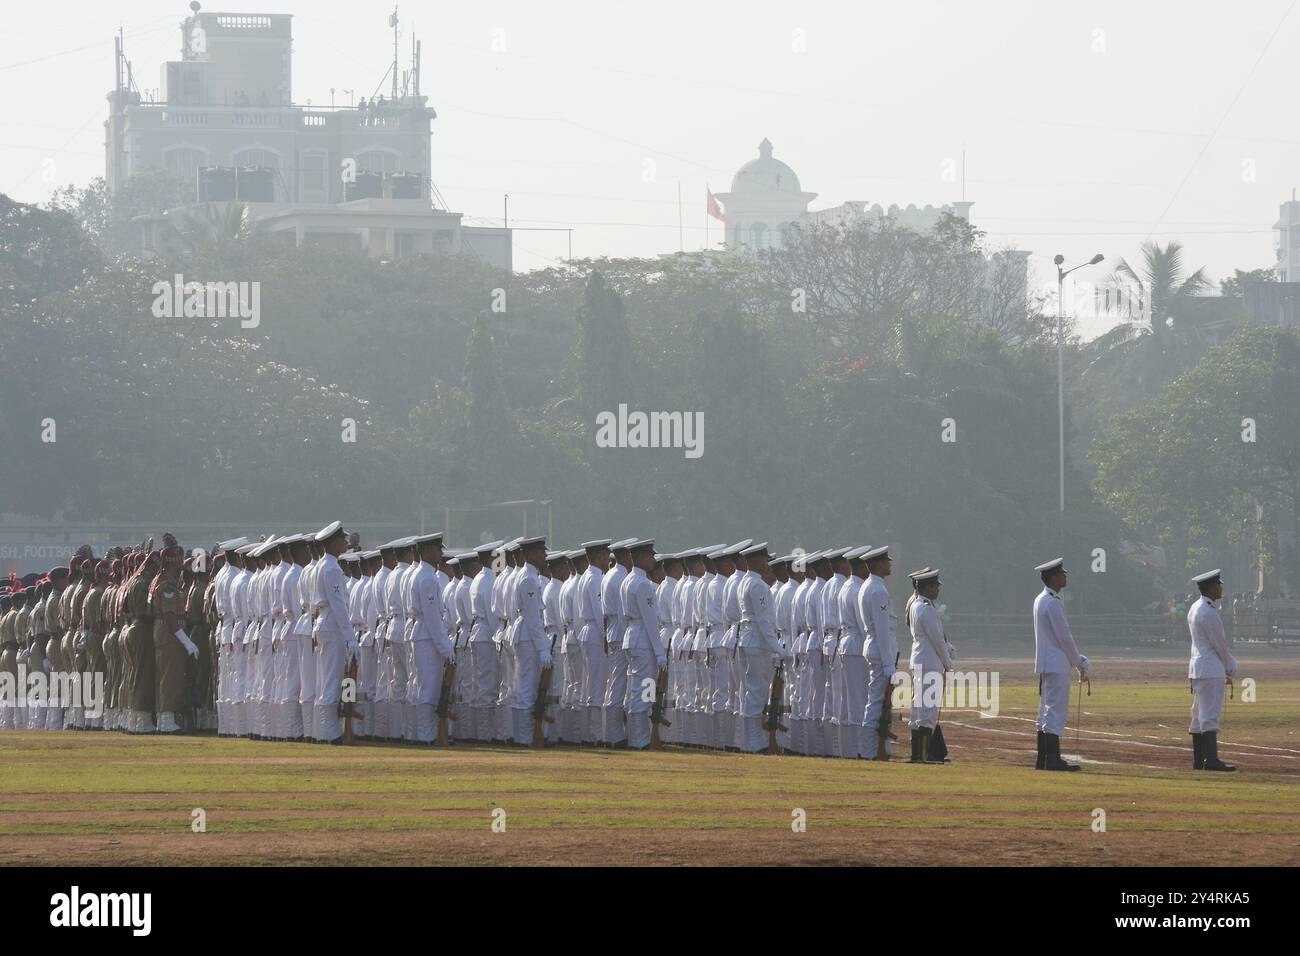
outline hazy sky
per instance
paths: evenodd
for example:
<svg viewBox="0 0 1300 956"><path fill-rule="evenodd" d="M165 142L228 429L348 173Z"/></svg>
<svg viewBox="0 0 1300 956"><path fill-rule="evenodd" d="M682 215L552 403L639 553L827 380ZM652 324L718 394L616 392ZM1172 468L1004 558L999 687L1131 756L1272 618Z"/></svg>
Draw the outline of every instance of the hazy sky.
<svg viewBox="0 0 1300 956"><path fill-rule="evenodd" d="M1183 240L1191 266L1206 265L1213 278L1274 263L1272 224L1300 177L1300 138L1295 111L1300 19L1295 0L1093 2L1067 5L1011 0L976 2L704 3L480 2L400 4L404 61L412 30L424 41L423 88L437 112L432 145L434 180L451 207L473 223L499 223L506 192L514 227L573 227L573 255L652 255L678 249L678 183L682 194L686 249L705 243L705 183L720 193L766 135L822 209L849 200L922 205L960 200L962 146L972 218L994 244L1032 250L1035 283L1055 282L1051 258L1132 257L1144 238ZM8 3L0 31L0 190L22 201L43 201L54 186L103 174L103 122L113 78L112 36L123 24L138 86L157 88L160 63L178 57L185 0L64 0L56 4ZM319 105L374 93L392 55L388 2L205 3L206 10L294 14L294 100ZM515 237L516 268L537 268L567 254L565 233L520 232ZM55 159L56 183L41 179L47 158Z"/></svg>

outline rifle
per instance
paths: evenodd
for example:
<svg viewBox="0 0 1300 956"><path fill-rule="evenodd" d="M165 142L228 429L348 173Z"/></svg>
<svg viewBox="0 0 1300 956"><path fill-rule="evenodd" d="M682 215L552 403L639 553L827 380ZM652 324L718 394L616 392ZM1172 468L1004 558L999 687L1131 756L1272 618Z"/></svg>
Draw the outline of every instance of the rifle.
<svg viewBox="0 0 1300 956"><path fill-rule="evenodd" d="M882 761L888 761L889 757L887 747L887 743L895 738L892 732L892 683L887 681L886 695L883 702L881 715L878 727L878 751L875 759ZM900 655L896 654L895 663L895 668Z"/></svg>
<svg viewBox="0 0 1300 956"><path fill-rule="evenodd" d="M533 710L534 720L534 730L532 746L540 748L545 746L545 739L544 724L554 722L554 717L547 714L553 666L546 666L541 672Z"/></svg>
<svg viewBox="0 0 1300 956"><path fill-rule="evenodd" d="M652 706L651 715L651 735L650 750L662 750L661 727L670 727L671 723L665 716L666 708L668 704L666 698L668 678L667 668L660 668L657 674L655 699Z"/></svg>
<svg viewBox="0 0 1300 956"><path fill-rule="evenodd" d="M439 701L437 706L438 724L436 742L440 747L449 745L448 722L456 716L451 713L451 702L453 693L456 670L456 664L453 656L447 663L444 669Z"/></svg>
<svg viewBox="0 0 1300 956"><path fill-rule="evenodd" d="M353 701L340 701L340 713L343 718L343 744L348 745L354 744L353 719L355 711L355 705ZM345 674L345 681L351 678L353 688L356 688L357 668L357 659L352 656Z"/></svg>
<svg viewBox="0 0 1300 956"><path fill-rule="evenodd" d="M771 690L770 699L763 712L766 719L763 726L768 731L769 739L768 753L774 755L780 753L777 738L778 732L788 732L788 727L781 723L781 716L787 709L783 704L784 689L783 664L778 662L775 669Z"/></svg>

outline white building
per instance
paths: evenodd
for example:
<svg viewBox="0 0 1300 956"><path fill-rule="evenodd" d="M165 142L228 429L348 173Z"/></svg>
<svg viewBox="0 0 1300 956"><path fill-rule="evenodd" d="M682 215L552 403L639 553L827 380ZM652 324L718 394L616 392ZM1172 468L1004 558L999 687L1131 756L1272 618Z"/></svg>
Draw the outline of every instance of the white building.
<svg viewBox="0 0 1300 956"><path fill-rule="evenodd" d="M820 224L847 225L857 222L879 222L887 218L906 228L922 233L932 231L946 213L969 222L972 202L961 202L940 206L884 207L864 201L850 201L826 209L811 211L807 208L818 193L802 191L799 178L791 167L774 157L772 143L766 138L759 144L759 156L743 165L735 175L729 192L717 194L715 198L723 204L726 223L726 247L729 251L758 250L783 247L791 226Z"/></svg>
<svg viewBox="0 0 1300 956"><path fill-rule="evenodd" d="M298 105L292 98L292 15L208 13L191 3L191 15L181 22L181 59L162 64L158 95L145 97L136 87L119 48L116 88L109 94L110 114L106 124L106 181L112 192L145 168L166 168L194 182L194 202L240 199L249 204L249 219L297 241L353 242L372 255L403 255L424 252L472 252L501 268L512 268L510 232L499 229L482 230L461 226L461 214L442 209L432 180L431 123L437 114L420 92L418 57L404 84L377 102L327 108ZM145 253L157 248L155 226L163 217L143 217Z"/></svg>
<svg viewBox="0 0 1300 956"><path fill-rule="evenodd" d="M1300 202L1296 201L1293 194L1292 200L1280 204L1279 220L1274 226L1276 233L1276 254L1277 262L1276 271L1279 282L1287 283L1300 282Z"/></svg>
<svg viewBox="0 0 1300 956"><path fill-rule="evenodd" d="M759 145L759 157L744 164L734 176L730 192L715 195L724 206L726 247L729 252L751 252L784 247L792 228L822 225L849 226L861 223L878 224L886 220L920 234L932 232L947 215L969 223L973 203L964 201L938 206L885 206L854 200L826 209L810 211L808 205L818 194L803 191L795 170L773 156L773 145L766 138ZM1029 252L1018 250L998 250L986 255L983 273L974 292L977 312L987 320L1001 321L1014 312L1022 315L1028 306Z"/></svg>
<svg viewBox="0 0 1300 956"><path fill-rule="evenodd" d="M726 246L728 250L779 248L783 244L787 230L807 213L808 204L818 195L802 191L798 177L789 166L773 157L773 146L766 137L759 146L759 156L743 165L734 176L730 192L717 194L716 198L723 204L726 218Z"/></svg>

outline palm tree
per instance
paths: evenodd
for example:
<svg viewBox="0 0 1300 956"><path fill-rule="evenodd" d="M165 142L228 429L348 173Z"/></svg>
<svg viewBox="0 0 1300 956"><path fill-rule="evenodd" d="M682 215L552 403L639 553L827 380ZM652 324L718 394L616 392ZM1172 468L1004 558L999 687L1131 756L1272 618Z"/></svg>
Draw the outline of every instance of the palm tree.
<svg viewBox="0 0 1300 956"><path fill-rule="evenodd" d="M1181 243L1172 240L1162 249L1157 242L1144 242L1141 247L1141 274L1122 258L1113 273L1113 279L1120 281L1126 280L1136 283L1142 291L1149 307L1152 334L1157 340L1173 327L1178 305L1190 298L1201 294L1211 285L1203 267L1184 277L1183 250Z"/></svg>
<svg viewBox="0 0 1300 956"><path fill-rule="evenodd" d="M250 219L247 205L239 201L207 202L197 209L175 214L178 220L170 223L169 236L183 256L192 262L220 266L229 260L237 244L249 238L257 229Z"/></svg>
<svg viewBox="0 0 1300 956"><path fill-rule="evenodd" d="M1172 240L1162 248L1158 242L1144 242L1141 247L1141 259L1137 268L1122 258L1110 278L1115 286L1138 286L1144 312L1149 319L1118 325L1090 344L1094 357L1083 374L1085 378L1119 369L1122 378L1134 378L1141 389L1148 393L1157 391L1200 357L1196 342L1187 334L1188 328L1178 322L1182 304L1206 291L1211 285L1203 267L1185 275L1182 244Z"/></svg>

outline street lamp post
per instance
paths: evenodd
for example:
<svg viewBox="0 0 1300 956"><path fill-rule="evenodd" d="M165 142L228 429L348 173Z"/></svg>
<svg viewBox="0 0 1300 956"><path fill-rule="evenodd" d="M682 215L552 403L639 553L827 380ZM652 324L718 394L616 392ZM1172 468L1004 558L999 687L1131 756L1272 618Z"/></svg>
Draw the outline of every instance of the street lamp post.
<svg viewBox="0 0 1300 956"><path fill-rule="evenodd" d="M1064 400L1063 381L1064 321L1064 281L1066 276L1080 268L1098 264L1103 261L1104 256L1098 252L1090 261L1067 270L1063 269L1064 256L1057 254L1054 259L1058 274L1058 441L1059 463L1059 510L1062 515L1065 509L1064 436Z"/></svg>

